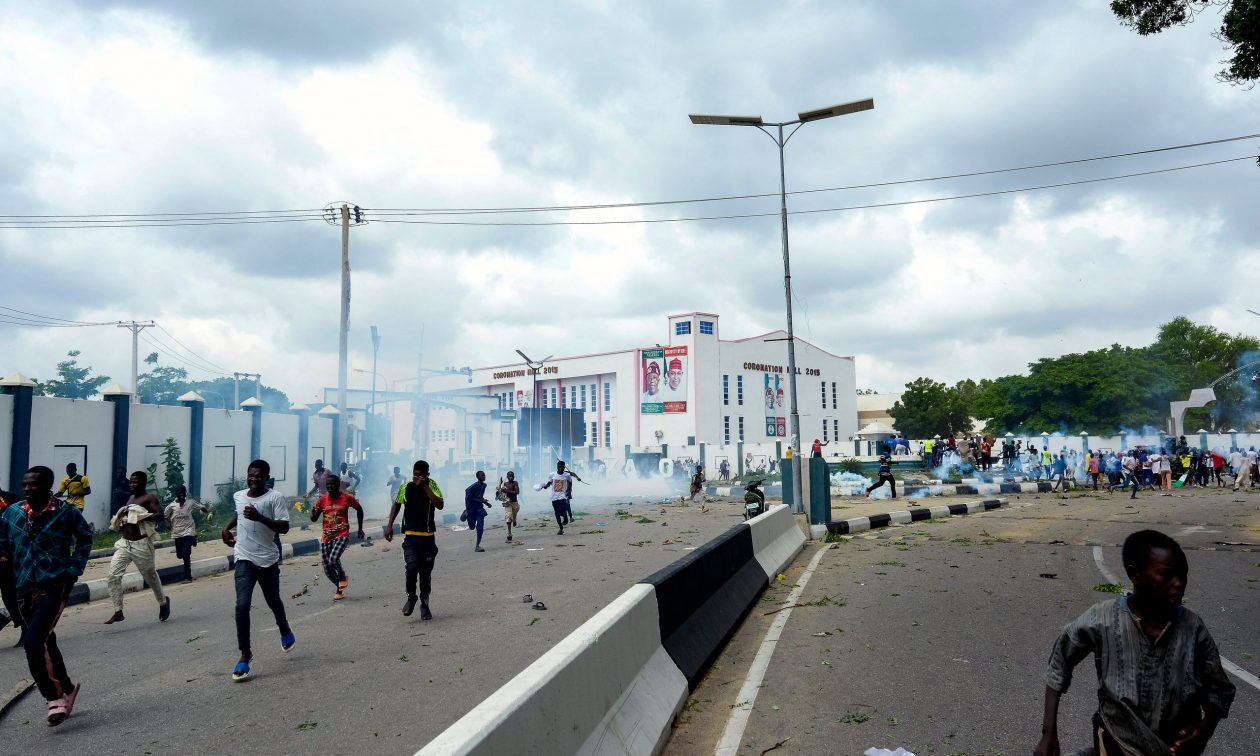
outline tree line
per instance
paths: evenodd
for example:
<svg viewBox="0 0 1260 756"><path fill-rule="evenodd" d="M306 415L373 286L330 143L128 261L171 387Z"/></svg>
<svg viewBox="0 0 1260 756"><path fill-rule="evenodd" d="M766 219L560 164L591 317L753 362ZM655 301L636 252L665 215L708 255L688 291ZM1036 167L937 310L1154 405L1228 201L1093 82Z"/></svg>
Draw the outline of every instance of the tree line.
<svg viewBox="0 0 1260 756"><path fill-rule="evenodd" d="M1039 434L1049 432L1108 434L1124 429L1165 428L1171 401L1185 400L1192 389L1207 386L1230 371L1260 359L1260 341L1250 336L1227 334L1211 326L1197 324L1182 316L1161 325L1155 343L1137 348L1114 344L1107 348L1030 362L1027 373L990 379L960 381L951 386L923 376L907 384L901 398L890 411L899 432L914 439L971 431L976 420L990 433ZM1202 409L1188 411L1185 419L1186 429L1245 430L1260 422L1260 404L1257 400L1257 365L1215 386L1217 401Z"/></svg>

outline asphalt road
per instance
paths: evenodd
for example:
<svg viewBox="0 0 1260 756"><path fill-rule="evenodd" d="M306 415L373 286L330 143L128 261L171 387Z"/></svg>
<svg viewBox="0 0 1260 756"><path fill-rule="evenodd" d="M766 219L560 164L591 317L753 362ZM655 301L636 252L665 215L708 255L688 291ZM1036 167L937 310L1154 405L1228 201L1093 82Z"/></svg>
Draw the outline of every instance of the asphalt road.
<svg viewBox="0 0 1260 756"><path fill-rule="evenodd" d="M1106 581L1095 562L1094 547L1100 545L1104 565L1123 578L1118 545L1134 530L1152 526L1176 537L1187 550L1191 569L1185 604L1204 617L1224 656L1257 676L1260 665L1260 494L1233 494L1226 490L1131 499L1075 493L1065 500L1047 495L1013 497L1010 509L871 532L837 544L809 546L754 609L704 681L694 691L665 751L670 755L714 753L761 640L798 577L820 548L828 549L792 611L752 709L739 754L862 754L868 747L905 748L917 754L1029 754L1039 740L1045 666L1051 643L1064 624L1107 595L1093 589ZM1209 754L1260 754L1260 691L1231 677L1239 690L1231 714L1218 730ZM1089 744L1088 724L1096 705L1094 667L1082 663L1060 710L1060 734L1065 754Z"/></svg>
<svg viewBox="0 0 1260 756"><path fill-rule="evenodd" d="M229 673L237 658L234 623L234 589L230 573L170 587L172 619L161 625L150 593L128 594L125 623L103 626L112 611L107 600L67 609L57 629L70 674L84 685L72 718L54 730L45 725L46 704L34 689L0 720L0 752L53 754L140 753L345 754L410 754L460 717L635 582L741 521L737 504L712 504L707 515L696 508L640 503L625 507L633 516L616 517L617 501L587 497L578 500L576 509L591 511L557 537L554 523L536 515L523 522L522 545L505 545L503 528L487 530L484 553L474 553L471 534L442 529L434 578L433 622L402 617L403 566L400 542L349 547L343 562L351 579L346 601L334 603L317 554L289 560L282 569L282 593L298 644L290 654L282 653L272 618L258 592L253 605L254 679L234 685ZM29 674L12 629L0 633L0 692ZM527 593L548 605L544 612L520 600ZM497 506L489 521L502 523Z"/></svg>

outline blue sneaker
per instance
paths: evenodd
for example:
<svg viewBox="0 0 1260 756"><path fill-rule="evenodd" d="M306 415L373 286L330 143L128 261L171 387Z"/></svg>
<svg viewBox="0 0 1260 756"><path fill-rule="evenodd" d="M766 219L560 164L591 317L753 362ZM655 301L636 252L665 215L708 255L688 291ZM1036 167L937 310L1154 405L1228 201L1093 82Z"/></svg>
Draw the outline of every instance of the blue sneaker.
<svg viewBox="0 0 1260 756"><path fill-rule="evenodd" d="M280 641L283 651L288 652L296 645L296 636L291 632L281 636Z"/></svg>

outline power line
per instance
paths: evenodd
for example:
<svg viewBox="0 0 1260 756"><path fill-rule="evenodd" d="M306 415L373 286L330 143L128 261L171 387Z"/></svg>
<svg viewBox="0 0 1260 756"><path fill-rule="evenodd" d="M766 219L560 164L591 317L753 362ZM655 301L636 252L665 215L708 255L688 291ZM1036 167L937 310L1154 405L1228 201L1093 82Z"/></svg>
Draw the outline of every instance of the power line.
<svg viewBox="0 0 1260 756"><path fill-rule="evenodd" d="M193 226L248 225L302 222L308 223L323 220L323 215L314 215L307 217L297 217L258 219L224 220L156 220L151 222L141 221L60 222L48 221L8 221L0 220L0 229L46 229L50 230L96 228L135 228Z"/></svg>
<svg viewBox="0 0 1260 756"><path fill-rule="evenodd" d="M141 338L158 351L176 361L196 371L211 374L217 374L227 376L232 375L229 373L224 373L195 364L170 351L157 341L147 334L141 334Z"/></svg>
<svg viewBox="0 0 1260 756"><path fill-rule="evenodd" d="M894 186L982 176L1063 166L1172 151L1260 138L1260 132L1241 136L1120 153L1021 166L928 177L790 191L788 195L797 195ZM496 214L603 209L614 209L682 204L689 204L778 197L779 192L657 201L558 206L484 208L365 208L378 215Z"/></svg>
<svg viewBox="0 0 1260 756"><path fill-rule="evenodd" d="M206 358L204 358L187 346L166 329L160 323L156 326L160 330L173 341L185 350L186 352L205 364L221 370L224 375L228 375L230 371Z"/></svg>
<svg viewBox="0 0 1260 756"><path fill-rule="evenodd" d="M1029 192L1167 173L1254 159L1254 155L1162 169L1011 189L911 200L806 210L789 211L789 215L815 214L916 205ZM375 219L377 223L465 226L586 226L651 224L755 218L779 216L780 212L772 212L651 219L588 221L475 221Z"/></svg>
<svg viewBox="0 0 1260 756"><path fill-rule="evenodd" d="M28 218L32 219L53 218L79 218L83 219L102 218L151 218L174 217L211 216L253 216L271 214L282 214L287 215L311 213L323 213L322 209L315 208L282 210L229 211L197 211L181 213L150 213L128 214L81 214L77 215L63 214L31 215L6 215L0 214L0 218Z"/></svg>
<svg viewBox="0 0 1260 756"><path fill-rule="evenodd" d="M6 306L0 305L0 309L9 311L19 315L5 315L5 317L10 317L29 316L43 321L47 321L69 325L80 326L90 326L113 325L113 322L96 322L80 321L52 316L43 315L22 310Z"/></svg>

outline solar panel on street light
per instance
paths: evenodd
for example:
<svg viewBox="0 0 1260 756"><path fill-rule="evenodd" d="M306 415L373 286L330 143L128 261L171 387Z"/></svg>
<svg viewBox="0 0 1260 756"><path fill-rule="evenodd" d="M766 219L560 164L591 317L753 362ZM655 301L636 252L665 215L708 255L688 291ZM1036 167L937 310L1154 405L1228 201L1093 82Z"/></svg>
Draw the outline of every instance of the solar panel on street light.
<svg viewBox="0 0 1260 756"><path fill-rule="evenodd" d="M802 123L874 109L874 98L865 99L800 113L797 116Z"/></svg>
<svg viewBox="0 0 1260 756"><path fill-rule="evenodd" d="M716 115L704 115L692 114L688 116L693 124L702 125L730 125L759 126L763 124L763 120L761 116L738 116Z"/></svg>

